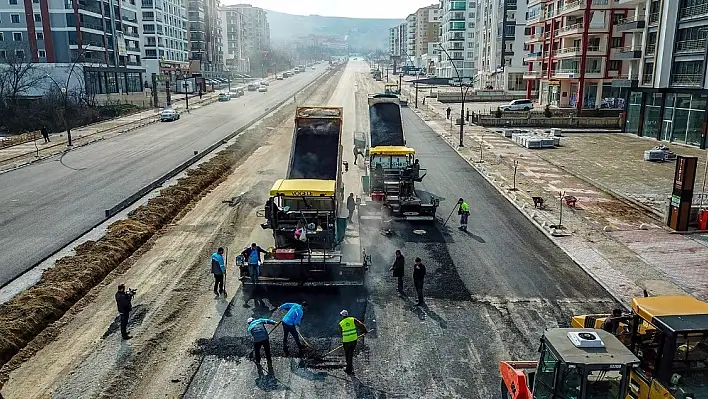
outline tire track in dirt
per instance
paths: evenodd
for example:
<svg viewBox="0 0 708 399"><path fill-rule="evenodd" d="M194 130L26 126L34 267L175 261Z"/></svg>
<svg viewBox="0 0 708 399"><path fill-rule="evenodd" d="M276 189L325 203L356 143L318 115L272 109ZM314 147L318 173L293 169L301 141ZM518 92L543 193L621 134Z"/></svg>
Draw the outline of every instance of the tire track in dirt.
<svg viewBox="0 0 708 399"><path fill-rule="evenodd" d="M209 335L208 330L212 329L226 310L226 302L213 300L208 264L209 255L216 246L229 246L234 249L243 244L242 224L258 228L253 209L261 204L273 179L278 177L288 155L294 105L284 107L272 117L240 136L233 151L239 155L233 173L195 205L182 219L163 230L152 247L133 259L134 263L131 268L121 268L124 275L115 274L106 280L92 303L63 322L64 328L52 342L12 373L3 393L7 397L46 397L50 392L56 397L90 397L114 397L118 391L122 397L178 397L183 391L197 360L188 353L198 337ZM119 334L109 333L105 339L100 339L115 319L114 290L107 285L118 277L128 285L140 289L134 301L148 308L139 324L134 318L131 325L135 338L127 343L120 341ZM306 102L318 102L338 80L339 74L335 74L322 85L316 86ZM242 192L238 207L230 207L221 201L233 197ZM235 292L237 281L226 278L229 291Z"/></svg>

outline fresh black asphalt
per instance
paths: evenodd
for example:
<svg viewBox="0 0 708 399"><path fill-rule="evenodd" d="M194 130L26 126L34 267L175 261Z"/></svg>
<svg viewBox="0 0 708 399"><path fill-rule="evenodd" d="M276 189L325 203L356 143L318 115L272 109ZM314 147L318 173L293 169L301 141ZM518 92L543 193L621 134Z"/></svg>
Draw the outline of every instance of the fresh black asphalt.
<svg viewBox="0 0 708 399"><path fill-rule="evenodd" d="M428 172L419 189L441 197L440 220L433 224L395 223L395 235L387 237L380 234L377 221L362 221L362 246L374 257L366 288L358 291L322 290L304 292L270 291L258 307L241 292L234 298L215 335L199 342L196 352L202 363L184 397L285 397L362 398L457 397L485 399L499 397L498 361L503 360L534 360L540 334L548 327L567 326L573 314L606 311L614 306L612 298L540 232L410 110L404 109L404 121L408 146L415 148L423 168ZM336 325L339 310L346 308L375 331L361 343L355 362L356 377L350 377L343 373L343 356L340 351L320 362L282 356L280 329L273 333L272 343L275 358L273 374L258 370L248 359L250 348L245 322L249 316L272 316L272 308L283 302L305 300L313 305L304 318L302 331L321 355L338 344ZM411 273L414 257L421 257L428 270L425 288L427 307L414 307ZM401 249L406 258L406 296L400 297L395 293L395 282L388 271L396 249ZM443 229L442 224L460 196L469 202L472 211L468 233L458 231L456 213ZM413 234L414 228L427 230L425 235Z"/></svg>

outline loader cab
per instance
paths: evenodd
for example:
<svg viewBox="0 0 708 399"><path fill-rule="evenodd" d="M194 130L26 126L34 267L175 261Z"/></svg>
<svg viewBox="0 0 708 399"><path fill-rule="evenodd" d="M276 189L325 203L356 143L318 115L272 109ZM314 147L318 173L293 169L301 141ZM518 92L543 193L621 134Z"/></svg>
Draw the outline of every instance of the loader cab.
<svg viewBox="0 0 708 399"><path fill-rule="evenodd" d="M385 94L392 94L399 95L400 91L399 87L397 83L386 83L384 89Z"/></svg>
<svg viewBox="0 0 708 399"><path fill-rule="evenodd" d="M659 296L653 297L633 298L632 305L634 317L630 324L631 334L630 348L641 360L640 370L631 377L641 392L640 398L665 398L688 399L708 397L708 304L693 297L683 296Z"/></svg>
<svg viewBox="0 0 708 399"><path fill-rule="evenodd" d="M374 200L383 201L384 197L392 195L405 197L413 194L414 186L414 181L420 181L420 165L415 161L415 149L402 146L381 146L372 148L369 150L370 173L370 191Z"/></svg>
<svg viewBox="0 0 708 399"><path fill-rule="evenodd" d="M264 213L266 221L261 227L273 229L276 250L289 249L299 250L308 249L332 249L336 244L335 238L337 218L336 181L324 180L296 179L282 179L275 182L270 191L270 196L265 206ZM304 233L304 237L299 236Z"/></svg>

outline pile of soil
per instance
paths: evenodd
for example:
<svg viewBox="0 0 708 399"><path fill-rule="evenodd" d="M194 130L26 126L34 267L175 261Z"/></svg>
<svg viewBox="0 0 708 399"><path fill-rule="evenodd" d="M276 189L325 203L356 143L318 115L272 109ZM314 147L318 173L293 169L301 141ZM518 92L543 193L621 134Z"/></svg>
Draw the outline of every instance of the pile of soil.
<svg viewBox="0 0 708 399"><path fill-rule="evenodd" d="M39 333L52 323L58 319L122 262L129 257L159 230L168 223L194 199L198 197L214 183L229 172L233 162L234 152L224 151L194 170L188 170L185 177L178 180L176 185L163 189L158 197L149 200L147 204L141 206L129 213L128 218L109 225L106 235L96 241L89 241L76 247L76 254L59 259L54 268L48 269L37 284L0 306L0 365L4 365Z"/></svg>

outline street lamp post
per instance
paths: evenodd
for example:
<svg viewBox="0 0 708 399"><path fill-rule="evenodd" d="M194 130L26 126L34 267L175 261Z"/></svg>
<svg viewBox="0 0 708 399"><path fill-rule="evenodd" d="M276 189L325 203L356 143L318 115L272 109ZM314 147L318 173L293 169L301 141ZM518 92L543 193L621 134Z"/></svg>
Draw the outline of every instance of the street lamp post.
<svg viewBox="0 0 708 399"><path fill-rule="evenodd" d="M185 91L185 104L187 112L189 112L189 106L188 87L188 83L186 79L183 80L183 84Z"/></svg>
<svg viewBox="0 0 708 399"><path fill-rule="evenodd" d="M461 96L461 110L460 116L461 120L459 134L459 147L463 147L465 117L464 113L465 109L465 98L470 86L469 85L465 91L463 88L462 77L454 62L447 51L441 45L437 47L447 56L449 61L453 67L455 71L459 81Z"/></svg>

